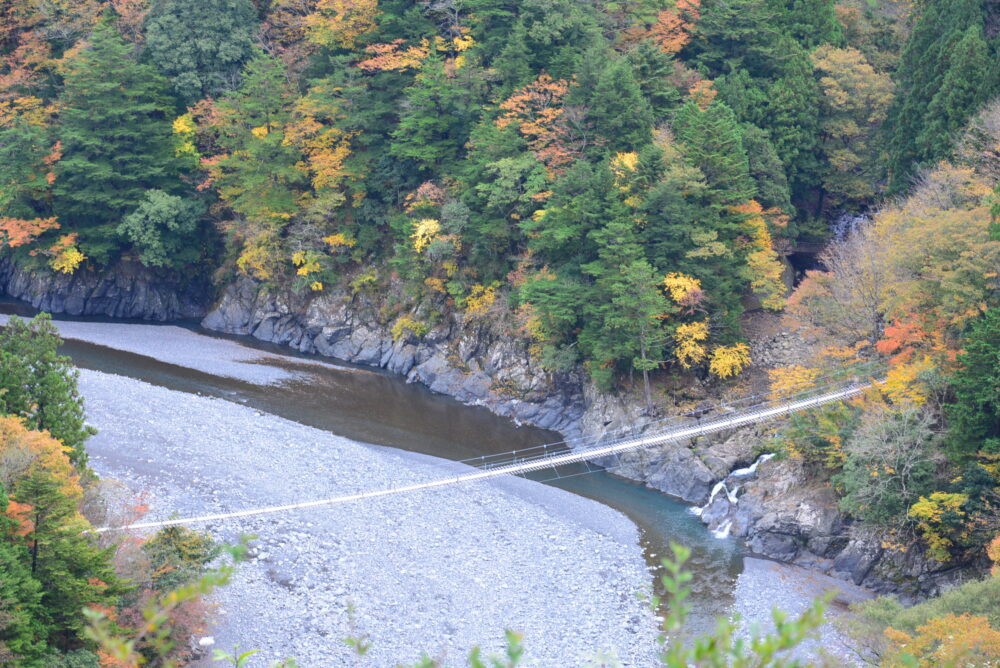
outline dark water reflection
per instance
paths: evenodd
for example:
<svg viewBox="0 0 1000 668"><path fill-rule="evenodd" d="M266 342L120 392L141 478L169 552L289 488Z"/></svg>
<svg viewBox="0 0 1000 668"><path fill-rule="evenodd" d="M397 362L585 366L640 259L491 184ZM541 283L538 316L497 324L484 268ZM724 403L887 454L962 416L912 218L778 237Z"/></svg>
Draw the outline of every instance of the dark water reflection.
<svg viewBox="0 0 1000 668"><path fill-rule="evenodd" d="M280 366L309 375L277 385L258 385L169 364L148 357L79 341L67 340L63 349L80 367L131 377L170 389L222 398L358 441L457 460L524 449L561 440L557 433L519 426L480 407L470 407L386 373L345 364L341 366L306 364L285 348L240 337L224 337L283 356ZM676 541L691 548L693 622L699 631L707 629L716 615L724 614L731 603L734 580L742 568L743 550L737 540L714 538L682 502L603 471L587 472L583 468L559 470L560 479L552 470L532 474L534 478L614 507L627 515L641 527L647 560L652 566L669 553L669 542ZM0 312L32 316L33 309L16 301L0 301Z"/></svg>

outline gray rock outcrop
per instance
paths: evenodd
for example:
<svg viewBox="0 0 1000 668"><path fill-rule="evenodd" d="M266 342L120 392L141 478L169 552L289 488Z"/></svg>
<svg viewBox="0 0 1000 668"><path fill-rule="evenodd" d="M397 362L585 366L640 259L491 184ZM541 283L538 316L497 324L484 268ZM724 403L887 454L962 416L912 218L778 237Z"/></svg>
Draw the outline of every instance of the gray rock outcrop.
<svg viewBox="0 0 1000 668"><path fill-rule="evenodd" d="M37 309L51 313L78 316L101 316L158 321L196 319L204 316L210 301L206 284L188 280L180 275L155 272L135 262L121 261L106 271L99 273L86 269L81 269L70 275L57 273L26 270L9 257L0 257L0 293L28 302Z"/></svg>
<svg viewBox="0 0 1000 668"><path fill-rule="evenodd" d="M509 325L486 317L473 318L454 313L443 315L425 311L397 315L391 321L404 315L420 322L439 321L420 337L411 333L393 336L390 318L383 317L382 304L367 296L334 290L309 300L290 294L266 291L250 279L241 279L227 288L216 308L201 322L205 328L226 333L249 335L261 340L287 345L303 353L316 353L355 363L383 368L469 405L484 405L495 413L543 428L558 431L570 437L580 435L580 420L584 412L583 382L572 374L551 374L540 369L525 342L509 335Z"/></svg>

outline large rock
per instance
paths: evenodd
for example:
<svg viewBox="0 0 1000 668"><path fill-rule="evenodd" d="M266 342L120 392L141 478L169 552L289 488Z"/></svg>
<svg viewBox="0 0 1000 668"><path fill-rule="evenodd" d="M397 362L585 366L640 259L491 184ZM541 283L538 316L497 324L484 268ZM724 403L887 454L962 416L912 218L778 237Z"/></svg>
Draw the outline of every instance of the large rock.
<svg viewBox="0 0 1000 668"><path fill-rule="evenodd" d="M920 600L975 576L978 568L973 564L943 565L931 559L921 545L911 545L904 551L888 547L881 532L849 520L838 508L836 495L829 483L819 482L801 463L791 460L771 460L761 464L753 478L726 481L737 502L731 502L728 494L719 493L701 513L701 519L713 529L726 526L733 535L742 537L753 552L776 560L797 564L846 580L884 594L895 594L905 602Z"/></svg>
<svg viewBox="0 0 1000 668"><path fill-rule="evenodd" d="M394 338L381 304L370 297L334 290L309 298L276 290L269 291L245 277L228 286L217 306L201 321L204 328L234 334L247 334L262 340L288 345L304 353L316 353L350 362L383 368L468 404L486 406L495 413L571 436L578 433L584 406L582 379L572 375L554 375L543 371L533 359L525 342L510 334L511 324L450 314L421 336L405 335ZM423 323L430 319L428 313L414 312L395 315L392 320L405 315Z"/></svg>
<svg viewBox="0 0 1000 668"><path fill-rule="evenodd" d="M29 271L18 265L10 257L0 257L0 293L28 302L37 309L51 313L78 316L101 316L159 321L198 319L205 315L209 301L207 286L203 282L189 280L176 274L154 271L134 262L122 261L100 274L82 268L71 275L42 271Z"/></svg>

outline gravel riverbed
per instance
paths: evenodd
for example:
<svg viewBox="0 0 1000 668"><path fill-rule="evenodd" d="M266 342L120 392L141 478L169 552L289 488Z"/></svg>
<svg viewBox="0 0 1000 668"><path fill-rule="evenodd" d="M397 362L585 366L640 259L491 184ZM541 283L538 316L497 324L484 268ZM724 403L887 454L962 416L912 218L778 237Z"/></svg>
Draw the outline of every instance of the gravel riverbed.
<svg viewBox="0 0 1000 668"><path fill-rule="evenodd" d="M597 650L612 651L628 666L655 666L657 622L636 595L651 583L634 524L615 510L564 491L519 479L444 488L316 509L215 523L204 527L220 540L230 542L247 533L256 535L251 559L218 596L217 624L206 632L220 648L260 648L252 667L291 656L307 667L354 665L350 649L341 639L364 634L373 645L364 665L387 666L416 661L424 651L450 665L465 665L466 652L477 644L490 651L502 650L505 627L524 633L530 666L577 666ZM149 492L150 519L195 515L311 500L441 478L464 469L460 464L366 445L229 402L169 390L119 376L83 370L80 381L90 422L101 431L88 444L93 468L101 475ZM357 608L352 625L347 607Z"/></svg>
<svg viewBox="0 0 1000 668"><path fill-rule="evenodd" d="M229 340L201 334L183 327L171 325L155 325L55 320L54 324L63 338L83 341L114 349L151 357L157 360L219 376L260 384L272 384L306 376L310 366L324 366L357 373L368 373L363 369L338 365L318 359L293 358L260 350ZM0 314L0 326L6 325L10 315Z"/></svg>

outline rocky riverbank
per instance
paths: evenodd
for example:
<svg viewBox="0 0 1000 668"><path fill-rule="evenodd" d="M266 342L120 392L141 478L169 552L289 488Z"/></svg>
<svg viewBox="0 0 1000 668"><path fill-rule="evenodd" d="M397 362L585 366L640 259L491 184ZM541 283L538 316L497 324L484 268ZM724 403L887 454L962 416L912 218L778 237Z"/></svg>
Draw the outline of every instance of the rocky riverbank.
<svg viewBox="0 0 1000 668"><path fill-rule="evenodd" d="M464 656L476 643L491 651L501 650L505 627L524 633L530 666L578 666L594 651L607 650L631 666L654 666L657 628L652 614L635 595L651 583L634 524L606 506L530 481L511 479L497 483L462 486L299 512L214 523L207 528L220 540L232 541L242 534L257 534L249 563L240 567L234 581L219 593L219 622L206 632L220 648L261 648L253 667L293 655L305 666L351 665L351 651L341 638L364 636L372 645L368 660L374 665L413 663L424 651L453 665L464 665ZM96 472L149 492L150 519L227 511L314 499L429 480L456 474L461 465L434 458L377 449L229 402L169 390L113 375L83 370L80 381L90 420L100 431L87 445ZM356 607L353 622L347 606Z"/></svg>
<svg viewBox="0 0 1000 668"><path fill-rule="evenodd" d="M537 368L526 343L510 335L511 323L449 314L422 336L394 337L384 306L369 296L333 291L308 301L293 295L270 294L246 278L229 287L202 323L207 329L251 336L297 349L384 368L469 404L488 406L495 413L563 433L568 438L592 439L625 428L639 433L651 420L634 397L603 394L576 374L550 375ZM772 461L748 481L737 501L730 503L727 495L717 495L703 518L709 528L742 537L754 552L770 558L803 566L885 593L894 593L915 601L970 576L966 569L942 568L917 549L899 552L884 548L881 540L841 514L830 486L811 482L812 478L793 462ZM610 462L616 473L699 506L709 501L713 487L735 470L749 466L765 446L772 427L765 425L636 452ZM747 328L760 377L765 368L798 363L812 342L781 328L777 317L762 315ZM428 313L395 313L426 321ZM761 381L750 385L761 390Z"/></svg>
<svg viewBox="0 0 1000 668"><path fill-rule="evenodd" d="M312 353L388 370L467 404L484 406L499 415L562 433L565 437L592 439L625 428L640 432L650 420L634 397L603 394L577 374L550 374L539 369L526 341L511 335L513 324L493 315L474 318L453 311L444 316L424 309L389 308L385 299L340 288L309 298L264 288L250 279L241 279L229 286L201 323L208 330L245 335ZM806 566L885 592L918 599L969 576L963 569L941 569L916 549L903 553L885 549L880 539L848 521L837 509L832 489L810 483L810 476L790 462L772 462L745 488L738 502L723 507L723 496L703 518L713 531L728 523L733 534L745 539L752 550L764 556ZM616 473L699 506L708 502L713 487L735 469L750 465L769 437L766 425L648 450L613 461ZM14 296L31 296L36 306L60 306L69 313L140 314L198 313L196 300L164 310L163 300L178 305L176 293L157 291L150 276L129 283L128 272L120 269L103 278L34 278L11 268L9 261L0 260L0 283ZM758 369L797 363L811 344L795 333L781 330L776 317L762 315L747 328ZM393 324L403 317L429 325L421 337L409 331L393 336ZM132 290L111 290L111 286L132 285Z"/></svg>
<svg viewBox="0 0 1000 668"><path fill-rule="evenodd" d="M210 301L207 284L203 281L193 280L173 274L158 273L135 262L121 261L106 271L99 273L83 268L70 275L51 272L31 271L21 266L8 256L0 256L0 293L28 302L37 309L51 313L78 316L101 316L159 321L165 321L202 318L207 312Z"/></svg>

